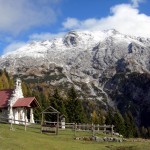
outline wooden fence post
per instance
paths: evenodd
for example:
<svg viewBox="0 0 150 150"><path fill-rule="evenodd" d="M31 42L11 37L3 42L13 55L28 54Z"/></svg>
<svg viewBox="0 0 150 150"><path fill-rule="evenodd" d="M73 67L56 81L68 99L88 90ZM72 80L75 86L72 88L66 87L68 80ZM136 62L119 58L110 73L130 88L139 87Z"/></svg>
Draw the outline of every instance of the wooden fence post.
<svg viewBox="0 0 150 150"><path fill-rule="evenodd" d="M72 129L74 132L75 127L75 123L73 123L72 125ZM70 126L71 128L71 125Z"/></svg>
<svg viewBox="0 0 150 150"><path fill-rule="evenodd" d="M93 122L91 126L92 136L94 136L94 127Z"/></svg>
<svg viewBox="0 0 150 150"><path fill-rule="evenodd" d="M114 125L111 125L111 135L113 135L113 134L114 130L113 132Z"/></svg>
<svg viewBox="0 0 150 150"><path fill-rule="evenodd" d="M42 115L41 124L41 132L42 134L42 129L44 116L43 112L42 111Z"/></svg>
<svg viewBox="0 0 150 150"><path fill-rule="evenodd" d="M100 125L98 123L97 128L98 133L100 129L99 128Z"/></svg>
<svg viewBox="0 0 150 150"><path fill-rule="evenodd" d="M11 120L10 130L13 130L13 124L12 126L13 119L9 119Z"/></svg>
<svg viewBox="0 0 150 150"><path fill-rule="evenodd" d="M26 130L26 123L27 119L26 121L27 113L27 109L25 107L25 132Z"/></svg>
<svg viewBox="0 0 150 150"><path fill-rule="evenodd" d="M76 137L76 132L77 124L75 122L74 127L74 137Z"/></svg>
<svg viewBox="0 0 150 150"><path fill-rule="evenodd" d="M81 125L82 124L78 123L78 129L81 130Z"/></svg>
<svg viewBox="0 0 150 150"><path fill-rule="evenodd" d="M25 132L26 130L26 118L25 120Z"/></svg>
<svg viewBox="0 0 150 150"><path fill-rule="evenodd" d="M93 136L95 136L95 123L93 126Z"/></svg>
<svg viewBox="0 0 150 150"><path fill-rule="evenodd" d="M56 131L56 135L58 135L59 125L59 113L57 113L57 120Z"/></svg>
<svg viewBox="0 0 150 150"><path fill-rule="evenodd" d="M86 126L86 130L90 129L88 127L89 125L87 124Z"/></svg>
<svg viewBox="0 0 150 150"><path fill-rule="evenodd" d="M106 124L104 124L104 132L106 135Z"/></svg>

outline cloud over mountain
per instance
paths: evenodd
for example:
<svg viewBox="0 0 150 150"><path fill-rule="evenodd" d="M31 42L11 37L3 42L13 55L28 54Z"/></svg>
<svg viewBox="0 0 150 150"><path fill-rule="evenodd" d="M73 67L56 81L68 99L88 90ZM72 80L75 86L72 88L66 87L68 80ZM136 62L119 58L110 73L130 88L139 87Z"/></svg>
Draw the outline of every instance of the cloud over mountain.
<svg viewBox="0 0 150 150"><path fill-rule="evenodd" d="M67 18L65 22L62 23L63 27L63 29L68 30L75 30L73 29L82 30L105 30L113 28L121 32L122 33L131 35L136 36L150 37L150 33L148 32L150 25L150 16L140 13L138 9L138 8L133 7L141 1L134 1L133 5L127 4L122 4L114 6L110 9L110 15L106 17L98 19L99 18L91 18L84 20L79 20L75 18Z"/></svg>

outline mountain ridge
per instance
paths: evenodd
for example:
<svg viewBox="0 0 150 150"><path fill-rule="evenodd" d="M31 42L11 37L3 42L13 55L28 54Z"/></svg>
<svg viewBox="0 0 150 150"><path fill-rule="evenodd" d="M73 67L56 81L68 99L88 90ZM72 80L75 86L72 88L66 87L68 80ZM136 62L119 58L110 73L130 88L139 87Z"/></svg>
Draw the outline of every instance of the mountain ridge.
<svg viewBox="0 0 150 150"><path fill-rule="evenodd" d="M109 105L113 107L119 104L112 95L113 90L117 92L117 88L124 88L120 85L119 80L123 84L125 84L122 78L131 77L128 75L135 72L139 74L149 74L150 68L150 39L146 38L130 36L122 34L115 30L108 30L106 31L99 31L95 32L85 31L71 31L67 33L64 37L55 39L50 41L50 40L35 42L30 43L13 52L3 55L0 59L0 68L6 68L7 71L15 75L17 75L25 79L31 81L36 80L40 78L48 84L55 86L61 86L64 88L71 86L73 84L80 94L81 94L81 98L85 98L91 100L96 100L100 101L103 105L107 106ZM112 88L115 83L115 89ZM113 78L117 81L114 83ZM118 79L115 77L118 76Z"/></svg>

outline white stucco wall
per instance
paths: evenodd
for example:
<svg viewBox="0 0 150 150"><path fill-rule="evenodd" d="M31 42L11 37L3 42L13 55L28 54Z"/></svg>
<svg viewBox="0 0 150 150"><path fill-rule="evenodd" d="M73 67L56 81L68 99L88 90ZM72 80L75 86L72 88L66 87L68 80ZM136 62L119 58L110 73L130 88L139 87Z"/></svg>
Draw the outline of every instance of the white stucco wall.
<svg viewBox="0 0 150 150"><path fill-rule="evenodd" d="M14 111L13 112L14 120L20 120L18 121L13 121L13 123L18 124L23 124L26 122L22 122L20 121L25 121L25 117L27 122L28 121L26 117L25 110L24 108L16 108L12 110Z"/></svg>
<svg viewBox="0 0 150 150"><path fill-rule="evenodd" d="M18 120L18 110L17 109L13 109L13 112L14 120ZM14 121L15 124L19 124L19 122L18 121Z"/></svg>
<svg viewBox="0 0 150 150"><path fill-rule="evenodd" d="M24 97L23 94L21 85L21 81L22 80L18 79L17 78L15 88L11 97L8 102L8 118L11 119L15 119L16 120L17 119L18 121L18 114L17 110L13 109L12 107L19 98L23 98ZM15 123L18 124L17 120ZM10 120L9 122L11 122Z"/></svg>
<svg viewBox="0 0 150 150"><path fill-rule="evenodd" d="M35 123L34 119L33 108L31 108L30 111L30 123Z"/></svg>

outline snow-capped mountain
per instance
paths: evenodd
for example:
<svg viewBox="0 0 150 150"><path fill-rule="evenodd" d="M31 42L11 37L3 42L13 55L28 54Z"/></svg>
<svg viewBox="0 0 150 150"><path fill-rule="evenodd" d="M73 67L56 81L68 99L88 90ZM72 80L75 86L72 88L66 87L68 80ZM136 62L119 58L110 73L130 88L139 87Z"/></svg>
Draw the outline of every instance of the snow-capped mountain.
<svg viewBox="0 0 150 150"><path fill-rule="evenodd" d="M53 63L64 68L64 69L69 71L78 64L78 66L81 72L91 72L92 75L98 71L99 75L104 72L104 70L108 69L112 66L115 66L119 59L124 59L132 63L138 67L143 67L139 70L142 71L142 68L149 71L150 39L148 39L133 37L121 34L115 30L108 30L103 32L99 31L94 32L84 31L72 31L68 33L62 38L55 39L50 41L49 40L45 41L35 42L30 43L12 52L10 52L2 56L0 62L0 67L2 68L6 67L10 71L17 74L17 69L23 66L26 67L39 67L43 65L49 66L49 64Z"/></svg>
<svg viewBox="0 0 150 150"><path fill-rule="evenodd" d="M66 34L63 38L59 38L49 41L49 40L30 43L12 52L7 53L0 58L0 68L6 68L10 72L17 75L25 76L31 79L38 77L42 77L46 76L46 82L53 85L57 85L61 84L70 83L75 85L77 90L87 95L93 99L95 98L104 103L106 100L109 104L113 104L112 99L108 94L107 89L110 91L111 82L108 86L107 81L111 78L118 73L130 73L134 72L143 73L149 73L150 69L150 39L143 38L139 37L135 37L127 35L122 34L115 30L108 30L106 31L72 31Z"/></svg>

